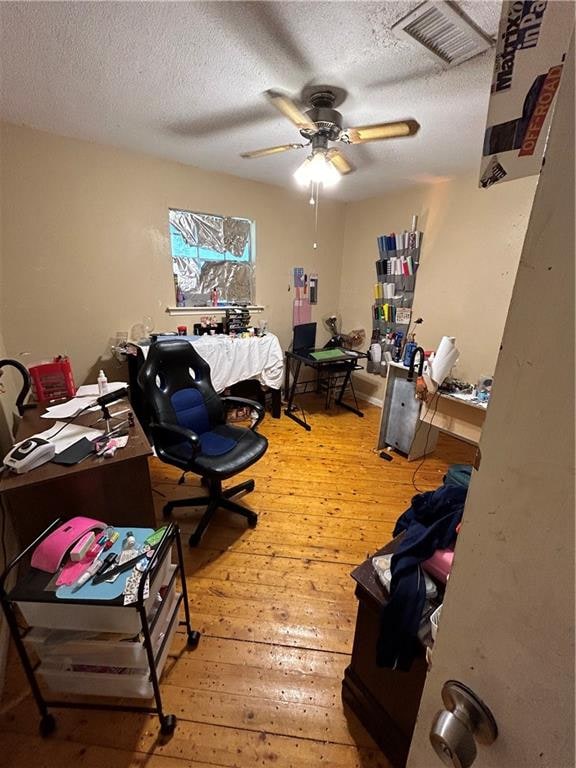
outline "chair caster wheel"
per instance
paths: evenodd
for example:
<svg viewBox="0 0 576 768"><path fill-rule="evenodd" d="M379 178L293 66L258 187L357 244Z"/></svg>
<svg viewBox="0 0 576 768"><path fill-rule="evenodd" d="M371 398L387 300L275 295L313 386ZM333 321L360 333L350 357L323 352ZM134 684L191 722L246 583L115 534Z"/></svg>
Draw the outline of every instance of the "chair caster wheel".
<svg viewBox="0 0 576 768"><path fill-rule="evenodd" d="M165 519L170 517L172 512L172 507L168 504L166 504L163 508L162 512L163 516Z"/></svg>
<svg viewBox="0 0 576 768"><path fill-rule="evenodd" d="M248 526L253 529L257 526L258 521L258 517L255 513L254 515L247 518L248 522Z"/></svg>
<svg viewBox="0 0 576 768"><path fill-rule="evenodd" d="M197 533L192 533L189 539L189 546L191 547L195 547L199 545L201 538L201 536L196 534Z"/></svg>
<svg viewBox="0 0 576 768"><path fill-rule="evenodd" d="M248 484L247 483L246 492L249 493L253 491L254 491L255 486L255 482L254 480L250 480Z"/></svg>
<svg viewBox="0 0 576 768"><path fill-rule="evenodd" d="M175 729L176 725L176 716L170 714L163 717L161 721L160 732L163 736L167 736L172 735Z"/></svg>
<svg viewBox="0 0 576 768"><path fill-rule="evenodd" d="M187 644L189 649L195 649L198 645L201 635L200 631L190 631L188 634Z"/></svg>
<svg viewBox="0 0 576 768"><path fill-rule="evenodd" d="M42 738L46 738L52 734L56 728L56 721L54 717L50 714L45 714L42 718L40 722L39 729L40 734Z"/></svg>

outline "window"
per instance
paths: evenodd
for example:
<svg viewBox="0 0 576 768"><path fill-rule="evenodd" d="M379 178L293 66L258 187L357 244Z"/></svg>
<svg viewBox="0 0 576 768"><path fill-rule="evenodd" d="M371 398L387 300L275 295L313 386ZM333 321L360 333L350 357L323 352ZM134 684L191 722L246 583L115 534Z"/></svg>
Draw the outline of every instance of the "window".
<svg viewBox="0 0 576 768"><path fill-rule="evenodd" d="M169 209L169 222L172 260L177 302L177 306L212 306L217 299L218 305L255 303L254 268L254 222L247 219Z"/></svg>

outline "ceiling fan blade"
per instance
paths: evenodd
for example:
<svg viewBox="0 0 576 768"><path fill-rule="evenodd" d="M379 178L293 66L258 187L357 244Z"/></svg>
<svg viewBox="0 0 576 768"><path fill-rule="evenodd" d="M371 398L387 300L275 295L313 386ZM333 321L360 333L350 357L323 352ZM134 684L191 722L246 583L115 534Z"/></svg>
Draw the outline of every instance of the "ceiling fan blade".
<svg viewBox="0 0 576 768"><path fill-rule="evenodd" d="M284 152L293 149L303 148L306 145L298 143L292 143L251 151L241 153L240 157L247 159L251 159Z"/></svg>
<svg viewBox="0 0 576 768"><path fill-rule="evenodd" d="M330 149L327 153L327 158L343 176L354 171L355 167L352 165L343 152L338 149Z"/></svg>
<svg viewBox="0 0 576 768"><path fill-rule="evenodd" d="M277 109L295 125L300 130L305 129L316 132L317 128L314 122L307 117L291 98L281 92L273 90L266 90L265 95L272 105Z"/></svg>
<svg viewBox="0 0 576 768"><path fill-rule="evenodd" d="M369 125L365 126L348 128L343 132L350 144L357 144L387 139L412 136L416 134L420 128L419 123L415 120L409 119L407 120Z"/></svg>

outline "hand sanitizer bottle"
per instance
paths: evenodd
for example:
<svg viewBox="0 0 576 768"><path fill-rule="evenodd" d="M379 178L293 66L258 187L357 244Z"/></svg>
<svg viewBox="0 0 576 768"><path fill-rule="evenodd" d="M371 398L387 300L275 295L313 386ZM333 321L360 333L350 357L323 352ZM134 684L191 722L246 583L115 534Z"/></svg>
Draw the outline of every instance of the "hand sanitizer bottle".
<svg viewBox="0 0 576 768"><path fill-rule="evenodd" d="M108 381L106 375L103 370L100 370L98 376L97 381L99 397L100 396L107 394L108 390Z"/></svg>

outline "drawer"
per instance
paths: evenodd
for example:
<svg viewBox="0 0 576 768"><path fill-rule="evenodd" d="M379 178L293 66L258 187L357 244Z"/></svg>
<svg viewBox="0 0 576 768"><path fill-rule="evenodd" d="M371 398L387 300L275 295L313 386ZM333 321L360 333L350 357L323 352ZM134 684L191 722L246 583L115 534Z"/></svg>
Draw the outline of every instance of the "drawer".
<svg viewBox="0 0 576 768"><path fill-rule="evenodd" d="M118 633L131 636L137 635L141 628L140 616L134 605L126 606L110 601L104 601L88 603L81 601L63 601L56 599L49 602L15 601L29 626L74 630ZM167 583L177 566L170 563L170 555L167 554L151 583L149 598L143 602L148 615L153 609L157 593L161 587Z"/></svg>
<svg viewBox="0 0 576 768"><path fill-rule="evenodd" d="M86 632L65 632L43 628L34 628L24 639L27 649L35 652L41 661L50 664L59 664L67 668L75 664L139 668L147 668L147 655L140 635L133 639L122 639L122 635L108 634L104 637L100 634L92 637ZM168 630L175 604L180 596L173 582L170 590L158 607L159 617L153 627L151 635L153 647L158 648L161 641ZM152 614L150 621L155 620Z"/></svg>
<svg viewBox="0 0 576 768"><path fill-rule="evenodd" d="M59 664L53 660L49 662L42 662L37 671L38 675L52 691L62 693L114 697L123 697L149 699L154 695L148 667L144 669L118 666L112 671L93 672L68 670L64 664ZM157 665L157 674L160 679L178 624L178 607L175 603L168 621L167 640L163 648L162 653ZM155 655L162 644L163 637L158 637Z"/></svg>

